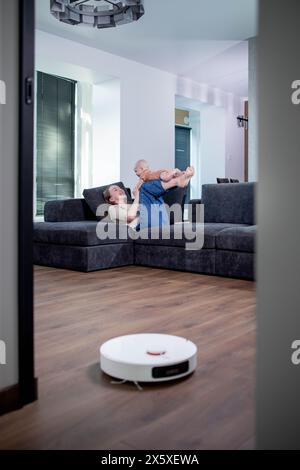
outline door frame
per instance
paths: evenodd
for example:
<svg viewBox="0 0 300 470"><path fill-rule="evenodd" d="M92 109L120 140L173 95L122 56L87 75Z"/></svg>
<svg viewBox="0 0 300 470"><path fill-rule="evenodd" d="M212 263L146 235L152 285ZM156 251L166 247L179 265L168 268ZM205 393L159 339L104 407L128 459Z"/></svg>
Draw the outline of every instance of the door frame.
<svg viewBox="0 0 300 470"><path fill-rule="evenodd" d="M18 312L19 332L18 336L19 356L19 398L18 408L37 400L37 381L34 368L34 316L33 271L33 181L34 159L34 84L35 72L34 57L35 35L35 0L19 0L19 16L20 20L19 27L19 90L19 214L18 245Z"/></svg>

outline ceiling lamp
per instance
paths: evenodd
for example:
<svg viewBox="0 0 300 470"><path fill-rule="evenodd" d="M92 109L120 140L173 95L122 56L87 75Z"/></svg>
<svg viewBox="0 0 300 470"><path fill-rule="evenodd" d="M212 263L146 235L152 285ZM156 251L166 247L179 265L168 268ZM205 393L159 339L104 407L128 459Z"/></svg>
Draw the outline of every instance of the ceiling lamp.
<svg viewBox="0 0 300 470"><path fill-rule="evenodd" d="M100 29L113 27L139 20L144 14L143 0L57 0L50 0L50 8L51 12L55 18L62 22L72 25L86 24Z"/></svg>

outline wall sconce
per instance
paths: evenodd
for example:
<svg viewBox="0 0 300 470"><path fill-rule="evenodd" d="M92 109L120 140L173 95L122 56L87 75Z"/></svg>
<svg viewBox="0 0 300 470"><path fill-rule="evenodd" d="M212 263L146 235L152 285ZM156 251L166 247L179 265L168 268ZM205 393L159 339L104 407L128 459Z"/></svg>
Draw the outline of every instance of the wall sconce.
<svg viewBox="0 0 300 470"><path fill-rule="evenodd" d="M243 129L248 130L248 118L244 117L246 116L239 115L237 118L237 124L239 128L245 128Z"/></svg>

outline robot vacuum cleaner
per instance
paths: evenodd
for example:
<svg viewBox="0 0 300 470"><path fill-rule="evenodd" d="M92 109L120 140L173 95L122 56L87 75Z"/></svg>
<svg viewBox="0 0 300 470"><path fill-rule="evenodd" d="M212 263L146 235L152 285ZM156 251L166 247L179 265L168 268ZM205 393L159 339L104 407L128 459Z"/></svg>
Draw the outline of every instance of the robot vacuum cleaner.
<svg viewBox="0 0 300 470"><path fill-rule="evenodd" d="M119 337L112 339L102 345L100 349L100 364L101 370L110 376L124 381L141 382L161 382L173 380L189 375L196 369L197 363L197 348L195 344L188 340L180 337L161 334L137 334L133 335Z"/></svg>

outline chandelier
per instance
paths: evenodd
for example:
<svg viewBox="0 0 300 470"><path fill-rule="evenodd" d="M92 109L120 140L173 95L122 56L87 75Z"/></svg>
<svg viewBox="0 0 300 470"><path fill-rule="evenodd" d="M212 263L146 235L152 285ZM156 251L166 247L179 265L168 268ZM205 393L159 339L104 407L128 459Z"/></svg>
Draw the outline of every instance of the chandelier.
<svg viewBox="0 0 300 470"><path fill-rule="evenodd" d="M57 20L72 25L85 24L100 29L113 27L139 20L144 14L143 0L57 0L50 0L50 11Z"/></svg>

